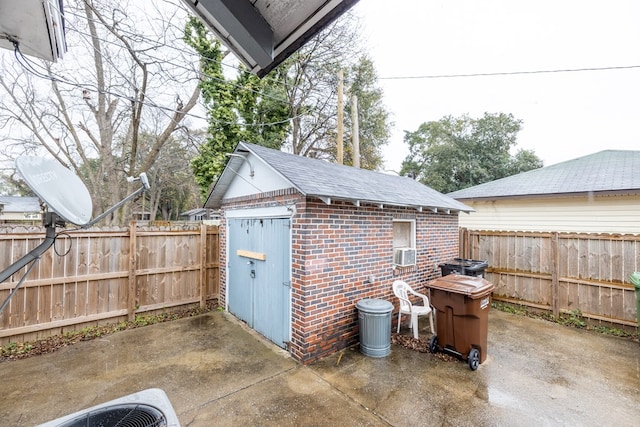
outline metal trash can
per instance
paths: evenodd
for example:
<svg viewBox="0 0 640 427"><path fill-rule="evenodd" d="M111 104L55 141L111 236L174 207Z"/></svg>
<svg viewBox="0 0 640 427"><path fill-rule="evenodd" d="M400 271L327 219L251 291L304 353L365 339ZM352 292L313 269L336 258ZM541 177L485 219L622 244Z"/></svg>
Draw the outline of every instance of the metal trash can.
<svg viewBox="0 0 640 427"><path fill-rule="evenodd" d="M434 353L440 350L450 353L468 362L470 369L475 370L486 359L487 351L488 315L491 304L491 294L495 285L480 277L474 277L452 274L432 281L426 285L430 288L430 301L436 312L436 335L431 337L429 344L430 351Z"/></svg>
<svg viewBox="0 0 640 427"><path fill-rule="evenodd" d="M451 274L459 274L476 277L484 277L485 270L489 264L485 261L460 258L455 258L449 261L439 264L442 276L445 276Z"/></svg>
<svg viewBox="0 0 640 427"><path fill-rule="evenodd" d="M633 284L635 288L636 303L637 313L636 318L637 316L637 321L639 328L640 326L640 272L635 272L630 275L630 280Z"/></svg>
<svg viewBox="0 0 640 427"><path fill-rule="evenodd" d="M391 350L391 316L393 309L393 304L387 301L379 299L362 299L355 305L358 310L360 344L360 348L362 353L367 356L374 357L384 357L390 354Z"/></svg>

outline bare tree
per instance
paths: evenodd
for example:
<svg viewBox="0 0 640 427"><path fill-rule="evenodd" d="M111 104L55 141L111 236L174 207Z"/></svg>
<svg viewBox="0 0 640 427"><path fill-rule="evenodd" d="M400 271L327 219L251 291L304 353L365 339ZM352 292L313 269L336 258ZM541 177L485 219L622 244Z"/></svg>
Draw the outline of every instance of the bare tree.
<svg viewBox="0 0 640 427"><path fill-rule="evenodd" d="M69 51L64 59L55 65L23 57L18 50L14 59L3 54L0 76L0 137L7 142L3 155L13 157L20 154L47 152L82 177L93 196L95 213L101 213L131 190L124 184L126 176L134 176L151 169L174 133L185 125L188 113L196 106L200 95L198 61L182 41L187 13L177 0L145 2L73 0L65 3L66 30ZM122 223L128 219L127 213L121 210L120 215L107 219L111 223ZM142 134L151 136L143 147Z"/></svg>
<svg viewBox="0 0 640 427"><path fill-rule="evenodd" d="M287 69L285 84L288 101L290 105L292 120L291 135L286 145L292 153L309 157L324 158L334 158L335 146L331 141L335 141L336 105L337 74L339 69L349 67L361 54L359 31L356 18L350 14L346 14L312 39L281 66Z"/></svg>
<svg viewBox="0 0 640 427"><path fill-rule="evenodd" d="M188 143L183 140L184 135L176 133L165 144L153 166L146 171L151 187L148 193L148 200L143 200L133 204L132 209L142 212L150 212L150 219L179 220L181 212L201 206L198 188L190 165L190 161L193 155ZM139 138L141 155L145 155L154 145L155 137L150 134L142 134Z"/></svg>

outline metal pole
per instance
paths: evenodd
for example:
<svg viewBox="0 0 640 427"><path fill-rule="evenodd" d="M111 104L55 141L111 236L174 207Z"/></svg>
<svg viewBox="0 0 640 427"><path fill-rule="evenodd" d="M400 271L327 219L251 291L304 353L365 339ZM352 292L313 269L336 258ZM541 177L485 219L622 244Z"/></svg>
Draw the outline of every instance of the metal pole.
<svg viewBox="0 0 640 427"><path fill-rule="evenodd" d="M27 271L20 280L0 307L0 315L10 300L17 291L24 281L26 277L44 252L45 252L54 244L56 235L55 232L55 225L51 225L46 227L46 236L43 242L9 267L0 273L0 283L5 281L24 267L30 263L32 263Z"/></svg>
<svg viewBox="0 0 640 427"><path fill-rule="evenodd" d="M352 99L352 131L353 153L353 166L360 169L360 156L359 133L358 110L358 105L357 96L353 94Z"/></svg>
<svg viewBox="0 0 640 427"><path fill-rule="evenodd" d="M343 71L342 69L338 71L338 76L337 113L337 137L336 141L337 147L337 164L343 164L344 153L343 140L343 75Z"/></svg>

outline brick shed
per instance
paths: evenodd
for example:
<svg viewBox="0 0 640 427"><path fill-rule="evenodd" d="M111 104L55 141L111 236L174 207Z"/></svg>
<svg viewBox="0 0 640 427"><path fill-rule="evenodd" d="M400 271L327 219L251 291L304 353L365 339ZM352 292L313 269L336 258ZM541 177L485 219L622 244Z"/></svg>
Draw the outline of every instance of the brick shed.
<svg viewBox="0 0 640 427"><path fill-rule="evenodd" d="M226 309L276 344L286 349L302 363L310 363L358 342L357 302L365 297L385 299L397 305L391 286L393 280L402 279L421 291L426 282L439 276L438 264L458 255L458 213L472 210L465 205L409 178L369 171L290 154L248 143L239 143L205 203L206 208L221 209L220 301Z"/></svg>

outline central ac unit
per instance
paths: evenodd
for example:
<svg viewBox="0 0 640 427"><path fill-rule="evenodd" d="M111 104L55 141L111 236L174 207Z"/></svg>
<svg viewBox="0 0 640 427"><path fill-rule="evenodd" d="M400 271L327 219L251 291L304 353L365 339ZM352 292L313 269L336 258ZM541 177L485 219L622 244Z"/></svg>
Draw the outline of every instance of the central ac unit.
<svg viewBox="0 0 640 427"><path fill-rule="evenodd" d="M181 427L178 418L167 396L163 390L155 388L145 390L122 397L42 424L38 427L65 427L88 426L122 426Z"/></svg>
<svg viewBox="0 0 640 427"><path fill-rule="evenodd" d="M416 250L411 248L395 248L394 251L394 264L398 266L410 266L416 264Z"/></svg>

